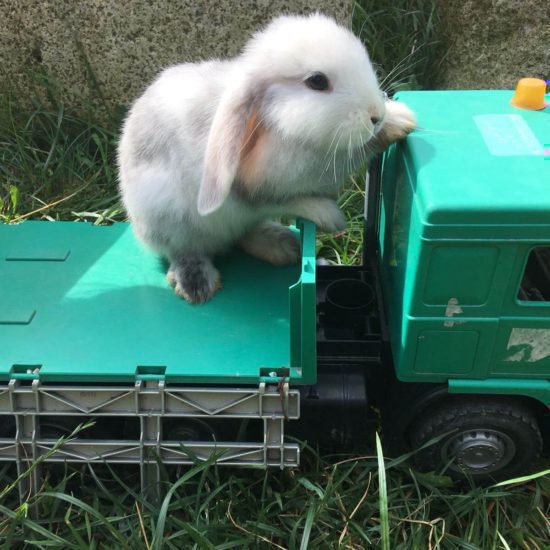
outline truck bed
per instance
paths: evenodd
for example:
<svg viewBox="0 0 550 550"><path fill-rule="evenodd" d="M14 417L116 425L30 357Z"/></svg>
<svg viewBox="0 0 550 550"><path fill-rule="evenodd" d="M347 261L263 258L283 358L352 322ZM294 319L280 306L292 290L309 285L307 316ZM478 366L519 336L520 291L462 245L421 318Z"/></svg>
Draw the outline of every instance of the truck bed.
<svg viewBox="0 0 550 550"><path fill-rule="evenodd" d="M38 378L44 382L132 382L141 377L159 376L170 382L233 384L258 384L261 369L290 367L289 288L300 279L300 266L277 268L235 251L215 261L222 275L223 288L205 305L193 306L176 296L165 280L166 265L154 254L146 250L136 241L128 224L120 223L105 227L73 222L28 222L15 226L0 225L0 381L23 377Z"/></svg>

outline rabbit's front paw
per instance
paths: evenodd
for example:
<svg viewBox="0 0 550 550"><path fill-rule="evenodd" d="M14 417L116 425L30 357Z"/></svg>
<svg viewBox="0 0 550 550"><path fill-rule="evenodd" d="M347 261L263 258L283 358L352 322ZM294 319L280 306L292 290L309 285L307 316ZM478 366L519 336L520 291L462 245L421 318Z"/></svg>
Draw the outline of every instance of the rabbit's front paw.
<svg viewBox="0 0 550 550"><path fill-rule="evenodd" d="M385 105L386 110L381 129L377 137L381 138L387 145L396 141L405 138L416 126L416 117L414 113L406 104L396 101L387 101Z"/></svg>
<svg viewBox="0 0 550 550"><path fill-rule="evenodd" d="M172 262L166 276L167 280L174 287L175 293L191 304L201 304L207 302L222 286L219 272L215 268L209 259L205 257L189 255L178 259Z"/></svg>
<svg viewBox="0 0 550 550"><path fill-rule="evenodd" d="M286 227L278 223L268 221L256 227L244 236L240 242L241 247L249 254L257 258L275 265L280 266L298 263L301 256L300 245L298 240L292 231Z"/></svg>

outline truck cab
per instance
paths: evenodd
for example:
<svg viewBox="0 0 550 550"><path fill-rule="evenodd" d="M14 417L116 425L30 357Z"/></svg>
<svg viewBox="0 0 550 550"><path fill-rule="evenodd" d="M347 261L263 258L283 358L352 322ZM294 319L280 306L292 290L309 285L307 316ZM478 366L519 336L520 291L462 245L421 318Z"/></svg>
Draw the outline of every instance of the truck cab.
<svg viewBox="0 0 550 550"><path fill-rule="evenodd" d="M522 471L511 466L520 462L524 446L541 451L540 431L545 411L550 402L550 161L545 146L550 140L550 110L530 111L511 106L512 91L487 91L404 92L397 96L417 112L419 128L402 143L392 145L382 158L378 241L380 279L396 378L403 383L423 383L441 385L448 393L442 401L432 403L408 428L412 443L417 446L446 429L458 432L435 445L428 465L435 466L436 455L444 461L453 459L474 476L508 475Z"/></svg>

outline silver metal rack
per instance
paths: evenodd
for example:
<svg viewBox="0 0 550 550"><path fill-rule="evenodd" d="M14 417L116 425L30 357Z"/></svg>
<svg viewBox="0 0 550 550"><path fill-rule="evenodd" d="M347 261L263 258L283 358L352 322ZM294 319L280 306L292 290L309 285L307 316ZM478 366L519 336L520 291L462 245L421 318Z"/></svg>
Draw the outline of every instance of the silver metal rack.
<svg viewBox="0 0 550 550"><path fill-rule="evenodd" d="M14 422L12 437L0 437L0 462L15 461L19 475L35 464L32 474L22 478L19 489L22 496L39 490L41 480L40 463L45 462L76 462L134 464L140 467L142 491L147 494L157 494L160 476L159 461L164 464L192 464L214 458L218 464L230 466L293 467L299 464L299 445L285 441L285 421L299 418L301 396L297 390L290 390L287 381L276 384L260 383L257 388L189 387L168 385L162 380L137 380L134 385L60 384L43 383L37 379L30 381L14 379L7 384L0 385L0 423ZM165 418L179 419L259 419L263 426L263 436L260 441L174 441L163 438L163 422ZM76 421L84 422L90 418L113 417L139 420L139 435L121 440L76 435L60 441L41 436L41 424L53 417L71 417Z"/></svg>

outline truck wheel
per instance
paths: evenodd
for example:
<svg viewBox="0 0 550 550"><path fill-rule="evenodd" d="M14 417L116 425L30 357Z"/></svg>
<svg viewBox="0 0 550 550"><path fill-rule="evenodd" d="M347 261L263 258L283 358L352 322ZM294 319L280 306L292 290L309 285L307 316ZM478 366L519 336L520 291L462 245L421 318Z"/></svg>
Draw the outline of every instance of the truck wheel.
<svg viewBox="0 0 550 550"><path fill-rule="evenodd" d="M451 397L423 412L421 417L414 421L409 433L413 448L417 449L432 439L445 435L438 442L418 452L415 456L417 465L424 470L436 470L445 465L449 466L447 473L458 480L468 477L479 483L501 480L525 473L540 455L542 447L541 433L534 413L526 403L520 400L490 396L463 397Z"/></svg>
<svg viewBox="0 0 550 550"><path fill-rule="evenodd" d="M15 437L16 427L15 418L10 416L0 416L0 438L7 438L11 439Z"/></svg>
<svg viewBox="0 0 550 550"><path fill-rule="evenodd" d="M165 439L173 441L186 441L190 442L197 441L216 441L218 438L214 429L206 422L200 419L190 418L183 418L167 422L164 428Z"/></svg>

